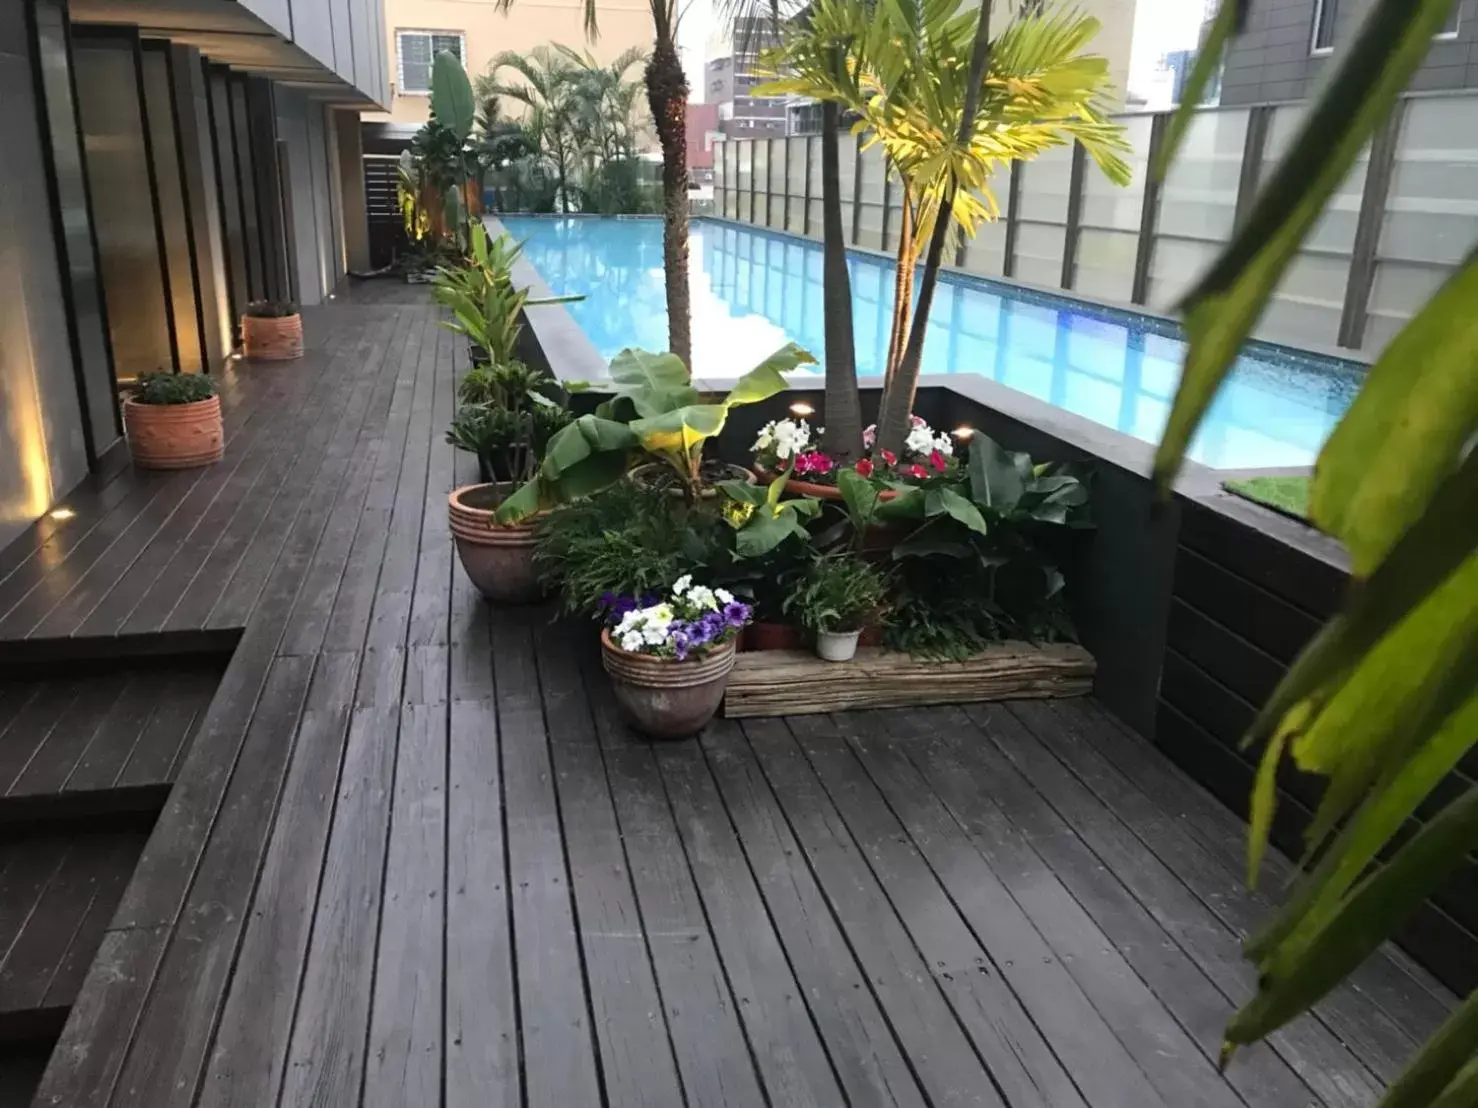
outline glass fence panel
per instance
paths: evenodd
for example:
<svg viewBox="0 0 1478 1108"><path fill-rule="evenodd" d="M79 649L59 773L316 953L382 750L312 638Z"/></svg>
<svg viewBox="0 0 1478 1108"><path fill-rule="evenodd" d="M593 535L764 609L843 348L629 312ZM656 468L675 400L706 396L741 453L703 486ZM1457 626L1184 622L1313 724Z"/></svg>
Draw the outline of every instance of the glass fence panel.
<svg viewBox="0 0 1478 1108"><path fill-rule="evenodd" d="M1148 303L1162 309L1173 305L1188 289L1233 231L1242 163L1251 112L1246 110L1214 110L1198 114L1187 132L1183 147L1168 173L1161 191L1156 242L1151 256Z"/></svg>
<svg viewBox="0 0 1478 1108"><path fill-rule="evenodd" d="M768 219L769 197L768 189L769 157L769 144L767 140L756 140L746 144L751 147L753 154L753 168L754 190L752 221L758 224L765 225Z"/></svg>
<svg viewBox="0 0 1478 1108"><path fill-rule="evenodd" d="M1045 152L1032 161L1021 165L1020 214L1023 218L1041 222L1066 223L1072 156L1071 147L1058 147Z"/></svg>
<svg viewBox="0 0 1478 1108"><path fill-rule="evenodd" d="M714 143L714 186L716 193L725 187L725 183L729 176L727 161L730 143Z"/></svg>
<svg viewBox="0 0 1478 1108"><path fill-rule="evenodd" d="M1027 283L1052 288L1060 287L1065 235L1065 226L1023 221L1018 228L1015 246L1014 278Z"/></svg>
<svg viewBox="0 0 1478 1108"><path fill-rule="evenodd" d="M1474 97L1410 100L1401 128L1394 171L1388 191L1377 252L1377 260L1362 349L1373 355L1380 351L1455 268L1478 238L1478 133L1473 129Z"/></svg>
<svg viewBox="0 0 1478 1108"><path fill-rule="evenodd" d="M1139 234L1135 232L1102 229L1084 226L1079 231L1073 289L1103 299L1128 304L1132 299L1134 275L1137 261Z"/></svg>
<svg viewBox="0 0 1478 1108"><path fill-rule="evenodd" d="M1080 215L1080 226L1138 233L1141 224L1151 131L1154 117L1149 114L1123 117L1126 139L1132 147L1132 152L1123 156L1132 173L1130 182L1124 186L1117 185L1094 164L1091 158L1086 158L1083 179L1083 193Z"/></svg>
<svg viewBox="0 0 1478 1108"><path fill-rule="evenodd" d="M793 136L786 139L787 150L785 191L792 196L800 197L805 195L806 169L810 139L804 136Z"/></svg>
<svg viewBox="0 0 1478 1108"><path fill-rule="evenodd" d="M821 199L813 199L808 203L809 229L809 234L816 237L821 238L823 222L823 208Z"/></svg>
<svg viewBox="0 0 1478 1108"><path fill-rule="evenodd" d="M968 271L987 276L1000 276L1004 274L1006 224L1004 218L983 224L972 239L966 239L962 267Z"/></svg>

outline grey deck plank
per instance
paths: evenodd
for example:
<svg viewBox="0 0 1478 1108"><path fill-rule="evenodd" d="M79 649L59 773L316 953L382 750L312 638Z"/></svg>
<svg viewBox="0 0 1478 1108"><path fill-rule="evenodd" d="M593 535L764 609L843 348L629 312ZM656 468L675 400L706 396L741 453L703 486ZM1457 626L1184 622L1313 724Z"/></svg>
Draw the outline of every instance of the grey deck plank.
<svg viewBox="0 0 1478 1108"><path fill-rule="evenodd" d="M851 834L781 720L745 721L743 730L809 864L933 1105L1006 1105L1006 1101L940 989L932 967L922 957L886 895L852 841Z"/></svg>
<svg viewBox="0 0 1478 1108"><path fill-rule="evenodd" d="M602 1090L564 847L564 839L537 682L528 612L493 611L494 674L502 752L507 844L525 1080L525 1103L532 1108L563 1108L568 1105L601 1103Z"/></svg>
<svg viewBox="0 0 1478 1108"><path fill-rule="evenodd" d="M561 808L570 814L563 825L594 1025L607 1101L618 1106L684 1102L667 1019L631 877L631 870L591 712L585 674L578 661L591 645L573 628L562 626L536 629L533 634L542 699Z"/></svg>

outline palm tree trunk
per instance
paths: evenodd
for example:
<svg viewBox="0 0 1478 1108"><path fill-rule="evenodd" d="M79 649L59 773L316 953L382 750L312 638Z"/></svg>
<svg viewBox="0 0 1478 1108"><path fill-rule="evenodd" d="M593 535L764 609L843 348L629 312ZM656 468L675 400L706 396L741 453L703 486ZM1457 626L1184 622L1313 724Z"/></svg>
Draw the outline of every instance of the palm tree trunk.
<svg viewBox="0 0 1478 1108"><path fill-rule="evenodd" d="M823 286L824 308L826 453L843 466L862 457L862 433L860 399L857 385L852 300L842 220L838 132L840 128L840 110L834 102L822 100L821 168L823 215Z"/></svg>
<svg viewBox="0 0 1478 1108"><path fill-rule="evenodd" d="M946 239L952 223L953 192L947 192L941 199L927 250L919 297L903 358L896 372L887 384L879 413L877 442L880 447L899 452L907 433L920 371L926 329ZM990 52L990 21L992 0L982 0L971 62L970 78L957 139L962 147L968 142L978 110Z"/></svg>
<svg viewBox="0 0 1478 1108"><path fill-rule="evenodd" d="M663 220L663 251L670 348L691 370L691 311L688 276L689 204L687 186L685 115L689 89L670 30L659 25L657 41L645 75L649 102L662 150Z"/></svg>
<svg viewBox="0 0 1478 1108"><path fill-rule="evenodd" d="M913 267L909 261L913 252L913 210L908 188L905 182L902 197L900 235L896 256L893 318L890 333L885 372L885 384L892 380L903 354L908 331L908 321L911 297Z"/></svg>

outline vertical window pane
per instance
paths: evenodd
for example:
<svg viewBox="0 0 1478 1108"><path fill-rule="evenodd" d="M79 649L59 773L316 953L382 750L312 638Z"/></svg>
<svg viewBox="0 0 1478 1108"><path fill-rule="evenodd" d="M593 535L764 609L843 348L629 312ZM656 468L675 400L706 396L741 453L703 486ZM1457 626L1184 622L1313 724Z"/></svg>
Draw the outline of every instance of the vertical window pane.
<svg viewBox="0 0 1478 1108"><path fill-rule="evenodd" d="M1334 44L1334 36L1339 0L1320 0L1316 11L1313 44L1315 50L1331 49Z"/></svg>

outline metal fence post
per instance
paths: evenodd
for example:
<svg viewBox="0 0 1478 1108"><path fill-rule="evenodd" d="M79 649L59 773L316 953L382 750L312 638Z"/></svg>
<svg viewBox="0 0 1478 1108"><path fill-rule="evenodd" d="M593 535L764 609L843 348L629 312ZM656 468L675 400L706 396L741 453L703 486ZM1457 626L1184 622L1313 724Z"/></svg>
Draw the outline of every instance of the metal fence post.
<svg viewBox="0 0 1478 1108"><path fill-rule="evenodd" d="M1274 108L1269 105L1259 105L1250 110L1240 171L1234 218L1234 227L1241 227L1255 198L1260 181L1262 165L1265 155L1270 122Z"/></svg>
<svg viewBox="0 0 1478 1108"><path fill-rule="evenodd" d="M750 162L751 180L750 197L749 222L753 225L757 224L756 217L757 175L755 171L754 160L756 139L748 140L750 151Z"/></svg>
<svg viewBox="0 0 1478 1108"><path fill-rule="evenodd" d="M1147 301L1155 238L1157 232L1162 183L1149 172L1148 167L1156 164L1167 134L1171 113L1160 113L1153 118L1146 162L1146 175L1130 302L1144 305Z"/></svg>
<svg viewBox="0 0 1478 1108"><path fill-rule="evenodd" d="M1072 155L1060 286L1065 289L1071 289L1075 278L1078 244L1080 235L1086 161L1086 150L1080 142L1074 141Z"/></svg>
<svg viewBox="0 0 1478 1108"><path fill-rule="evenodd" d="M791 198L789 190L791 150L791 145L788 135L782 139L784 150L782 185L784 201L782 211L782 229L788 231L790 227L790 214Z"/></svg>
<svg viewBox="0 0 1478 1108"><path fill-rule="evenodd" d="M1373 288L1379 245L1401 131L1408 105L1407 100L1398 100L1390 116L1373 137L1358 219L1338 341L1340 345L1357 350L1363 342L1368 318L1369 299Z"/></svg>
<svg viewBox="0 0 1478 1108"><path fill-rule="evenodd" d="M891 194L892 190L891 174L889 170L889 161L885 155L882 163L884 176L882 196L882 211L880 225L880 249L885 251L889 249L888 240L889 235Z"/></svg>
<svg viewBox="0 0 1478 1108"><path fill-rule="evenodd" d="M854 163L853 202L851 245L857 245L860 234L860 195L862 172L862 154L861 135L854 136Z"/></svg>
<svg viewBox="0 0 1478 1108"><path fill-rule="evenodd" d="M1021 191L1022 161L1016 160L1011 163L1007 197L1005 238L1002 273L1005 278L1014 277L1016 248L1020 219L1019 215Z"/></svg>
<svg viewBox="0 0 1478 1108"><path fill-rule="evenodd" d="M812 142L817 140L819 136L806 136L806 145L805 177L804 182L803 234L809 237L811 233L811 207L813 151Z"/></svg>

